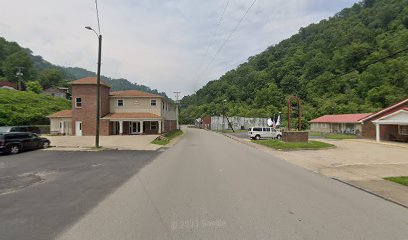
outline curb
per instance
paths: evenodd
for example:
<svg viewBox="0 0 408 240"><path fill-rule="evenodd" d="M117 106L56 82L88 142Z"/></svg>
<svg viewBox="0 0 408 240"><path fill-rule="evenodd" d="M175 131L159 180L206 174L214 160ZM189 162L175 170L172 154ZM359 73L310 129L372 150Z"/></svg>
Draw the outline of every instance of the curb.
<svg viewBox="0 0 408 240"><path fill-rule="evenodd" d="M389 202L393 203L402 207L408 209L408 205L406 205L402 203L396 201L386 197L378 194L378 193L373 192L369 190L358 186L343 180L337 179L339 178L329 177L332 179L339 182L347 185L365 192L380 198Z"/></svg>

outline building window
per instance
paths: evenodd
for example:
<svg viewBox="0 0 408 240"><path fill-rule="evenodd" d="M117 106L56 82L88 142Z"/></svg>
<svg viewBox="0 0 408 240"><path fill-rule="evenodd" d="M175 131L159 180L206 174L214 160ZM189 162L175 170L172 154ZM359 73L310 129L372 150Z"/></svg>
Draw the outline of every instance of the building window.
<svg viewBox="0 0 408 240"><path fill-rule="evenodd" d="M150 130L157 130L158 126L158 122L151 122L150 126Z"/></svg>
<svg viewBox="0 0 408 240"><path fill-rule="evenodd" d="M164 110L165 107L164 106L165 102L164 104L164 101L162 101L162 109Z"/></svg>
<svg viewBox="0 0 408 240"><path fill-rule="evenodd" d="M155 100L151 100L151 106L156 106L157 105L157 101Z"/></svg>
<svg viewBox="0 0 408 240"><path fill-rule="evenodd" d="M75 98L75 107L78 108L82 108L82 98Z"/></svg>
<svg viewBox="0 0 408 240"><path fill-rule="evenodd" d="M408 135L408 125L399 125L399 135Z"/></svg>
<svg viewBox="0 0 408 240"><path fill-rule="evenodd" d="M123 107L124 105L124 100L122 99L118 99L117 102L117 106L119 107Z"/></svg>

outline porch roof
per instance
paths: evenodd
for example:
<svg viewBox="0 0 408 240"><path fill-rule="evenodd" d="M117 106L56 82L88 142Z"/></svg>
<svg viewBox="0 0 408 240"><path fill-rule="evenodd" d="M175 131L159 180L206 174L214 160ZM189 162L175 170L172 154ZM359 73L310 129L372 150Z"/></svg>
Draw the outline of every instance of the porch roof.
<svg viewBox="0 0 408 240"><path fill-rule="evenodd" d="M102 119L107 120L144 120L142 119L149 120L160 120L163 118L158 115L151 113L142 113L120 112L118 113L110 113L103 117Z"/></svg>
<svg viewBox="0 0 408 240"><path fill-rule="evenodd" d="M396 112L386 115L381 118L378 119L376 120L372 122L376 124L393 125L408 125L408 108L404 108Z"/></svg>
<svg viewBox="0 0 408 240"><path fill-rule="evenodd" d="M52 114L46 117L51 118L72 118L72 110L63 110Z"/></svg>

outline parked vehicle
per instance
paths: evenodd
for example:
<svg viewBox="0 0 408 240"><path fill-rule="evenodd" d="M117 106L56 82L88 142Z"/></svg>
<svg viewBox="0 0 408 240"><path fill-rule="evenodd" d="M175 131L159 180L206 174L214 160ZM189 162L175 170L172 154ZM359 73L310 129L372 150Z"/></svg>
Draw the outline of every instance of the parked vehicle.
<svg viewBox="0 0 408 240"><path fill-rule="evenodd" d="M248 129L248 136L252 139L254 139L258 140L267 138L280 139L282 138L282 132L274 128L270 127L252 127Z"/></svg>
<svg viewBox="0 0 408 240"><path fill-rule="evenodd" d="M39 134L41 133L40 128L32 126L3 126L1 127L0 128L0 133L5 132L27 132Z"/></svg>
<svg viewBox="0 0 408 240"><path fill-rule="evenodd" d="M36 133L18 132L11 132L9 133L0 133L0 152L12 154L16 154L22 151L31 149L42 148L47 148L50 146L50 142L48 139L40 137Z"/></svg>

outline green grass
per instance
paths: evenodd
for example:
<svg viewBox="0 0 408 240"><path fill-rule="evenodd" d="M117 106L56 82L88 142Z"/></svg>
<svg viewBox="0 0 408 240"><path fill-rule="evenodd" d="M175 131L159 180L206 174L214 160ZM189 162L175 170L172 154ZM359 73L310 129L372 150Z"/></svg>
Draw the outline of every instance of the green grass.
<svg viewBox="0 0 408 240"><path fill-rule="evenodd" d="M383 178L386 180L401 184L407 186L408 186L408 176L403 176L399 177L391 177Z"/></svg>
<svg viewBox="0 0 408 240"><path fill-rule="evenodd" d="M179 130L174 130L174 131L166 133L162 136L166 137L162 139L156 139L151 142L151 143L159 145L167 145L173 139L183 134L183 131Z"/></svg>
<svg viewBox="0 0 408 240"><path fill-rule="evenodd" d="M280 150L312 150L329 148L334 147L334 145L318 141L300 142L285 142L277 140L259 140L257 141L253 140L252 142L272 148Z"/></svg>
<svg viewBox="0 0 408 240"><path fill-rule="evenodd" d="M345 139L355 139L359 138L355 135L347 134L327 134L323 136L328 139L340 139L338 140Z"/></svg>
<svg viewBox="0 0 408 240"><path fill-rule="evenodd" d="M344 139L357 139L358 137L357 135L349 134L341 134L329 133L325 133L309 132L309 136L318 137L323 137L327 139L341 140Z"/></svg>
<svg viewBox="0 0 408 240"><path fill-rule="evenodd" d="M217 132L228 133L234 133L232 130L221 130ZM249 130L244 130L238 129L240 130L235 130L235 133L238 133L246 132Z"/></svg>

